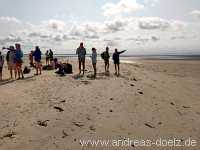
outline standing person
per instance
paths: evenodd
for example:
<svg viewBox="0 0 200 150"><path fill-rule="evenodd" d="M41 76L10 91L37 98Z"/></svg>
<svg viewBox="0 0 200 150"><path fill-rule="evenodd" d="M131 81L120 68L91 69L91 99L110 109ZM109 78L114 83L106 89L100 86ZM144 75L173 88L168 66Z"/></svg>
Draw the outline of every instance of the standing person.
<svg viewBox="0 0 200 150"><path fill-rule="evenodd" d="M1 52L0 50L0 81L2 81L2 75L4 62L4 57Z"/></svg>
<svg viewBox="0 0 200 150"><path fill-rule="evenodd" d="M34 75L38 75L38 72L41 72L39 74L41 75L42 70L41 57L42 54L40 49L39 46L36 46L35 50L33 54L36 66L36 74Z"/></svg>
<svg viewBox="0 0 200 150"><path fill-rule="evenodd" d="M45 54L46 58L46 65L49 65L49 51L47 50Z"/></svg>
<svg viewBox="0 0 200 150"><path fill-rule="evenodd" d="M8 64L8 69L10 72L10 78L13 79L13 69L15 74L15 80L17 76L17 73L15 63L15 55L16 51L14 47L15 46L10 46L9 48L5 48L5 47L2 49L7 49L8 51L6 56L7 66Z"/></svg>
<svg viewBox="0 0 200 150"><path fill-rule="evenodd" d="M94 70L94 78L96 78L96 74L97 70L96 68L97 58L97 53L95 48L92 48L92 56L91 56L93 68Z"/></svg>
<svg viewBox="0 0 200 150"><path fill-rule="evenodd" d="M78 55L79 67L79 74L81 74L81 64L83 67L83 74L84 76L85 68L85 61L86 49L84 47L83 43L80 43L80 47L77 48L76 53Z"/></svg>
<svg viewBox="0 0 200 150"><path fill-rule="evenodd" d="M34 67L33 58L33 52L32 50L29 54L29 57L30 67Z"/></svg>
<svg viewBox="0 0 200 150"><path fill-rule="evenodd" d="M51 63L53 60L53 52L50 48L49 53L49 57Z"/></svg>
<svg viewBox="0 0 200 150"><path fill-rule="evenodd" d="M16 70L18 74L18 79L22 79L21 78L23 79L24 77L22 69L23 57L23 53L21 49L21 45L19 44L15 44L16 49L15 58L15 64Z"/></svg>
<svg viewBox="0 0 200 150"><path fill-rule="evenodd" d="M105 66L105 72L109 72L109 61L110 57L109 52L109 47L106 47L106 51L101 54L102 59L104 60Z"/></svg>
<svg viewBox="0 0 200 150"><path fill-rule="evenodd" d="M120 54L125 52L126 50L119 52L118 51L116 48L115 51L113 54L113 59L115 67L115 73L116 75L120 75L120 67L119 64L120 66L120 61L119 56Z"/></svg>

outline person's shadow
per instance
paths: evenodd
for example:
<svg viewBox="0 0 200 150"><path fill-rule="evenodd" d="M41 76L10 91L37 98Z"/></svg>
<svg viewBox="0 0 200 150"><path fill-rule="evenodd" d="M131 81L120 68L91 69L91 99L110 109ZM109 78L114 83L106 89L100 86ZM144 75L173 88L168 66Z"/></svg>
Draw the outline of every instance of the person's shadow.
<svg viewBox="0 0 200 150"><path fill-rule="evenodd" d="M0 81L0 86L8 84L14 82L16 80L7 79L3 79L5 80Z"/></svg>
<svg viewBox="0 0 200 150"><path fill-rule="evenodd" d="M77 74L72 77L76 80L81 79L85 76L81 74Z"/></svg>

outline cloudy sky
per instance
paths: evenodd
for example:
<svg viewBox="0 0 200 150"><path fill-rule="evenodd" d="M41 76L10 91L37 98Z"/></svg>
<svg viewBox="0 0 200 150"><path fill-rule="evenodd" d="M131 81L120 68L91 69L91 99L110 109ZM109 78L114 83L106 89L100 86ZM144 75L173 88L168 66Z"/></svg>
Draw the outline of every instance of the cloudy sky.
<svg viewBox="0 0 200 150"><path fill-rule="evenodd" d="M41 47L44 52L48 48L52 48L58 53L72 53L82 40L85 44L86 47L89 51L92 47L96 47L99 51L103 51L107 45L112 48L127 49L130 54L163 54L167 53L188 54L200 53L200 0L0 0L0 47L12 45L17 42L22 44L24 51L28 51L36 45L42 46Z"/></svg>

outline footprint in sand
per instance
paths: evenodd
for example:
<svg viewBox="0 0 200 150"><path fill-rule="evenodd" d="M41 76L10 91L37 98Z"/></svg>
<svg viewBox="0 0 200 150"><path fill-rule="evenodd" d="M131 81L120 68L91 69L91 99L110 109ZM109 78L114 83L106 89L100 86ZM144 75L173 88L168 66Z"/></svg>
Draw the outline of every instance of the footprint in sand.
<svg viewBox="0 0 200 150"><path fill-rule="evenodd" d="M86 85L90 84L90 82L86 80L84 80L80 82L83 83L85 85Z"/></svg>
<svg viewBox="0 0 200 150"><path fill-rule="evenodd" d="M40 126L47 127L47 123L49 120L42 121L40 120L36 122L38 123L37 124Z"/></svg>
<svg viewBox="0 0 200 150"><path fill-rule="evenodd" d="M72 122L74 125L80 128L81 128L85 125L83 123L79 122Z"/></svg>
<svg viewBox="0 0 200 150"><path fill-rule="evenodd" d="M60 112L65 111L61 108L56 106L54 106L54 109L58 110Z"/></svg>
<svg viewBox="0 0 200 150"><path fill-rule="evenodd" d="M96 128L92 125L88 128L92 131L96 131Z"/></svg>
<svg viewBox="0 0 200 150"><path fill-rule="evenodd" d="M9 138L15 138L13 137L17 134L15 132L11 131L10 132L6 134L1 137L0 138L0 139Z"/></svg>
<svg viewBox="0 0 200 150"><path fill-rule="evenodd" d="M154 129L152 128L156 128L154 126L148 123L143 124L148 127Z"/></svg>
<svg viewBox="0 0 200 150"><path fill-rule="evenodd" d="M62 138L64 138L70 135L68 134L63 130L62 129L62 134L63 134Z"/></svg>

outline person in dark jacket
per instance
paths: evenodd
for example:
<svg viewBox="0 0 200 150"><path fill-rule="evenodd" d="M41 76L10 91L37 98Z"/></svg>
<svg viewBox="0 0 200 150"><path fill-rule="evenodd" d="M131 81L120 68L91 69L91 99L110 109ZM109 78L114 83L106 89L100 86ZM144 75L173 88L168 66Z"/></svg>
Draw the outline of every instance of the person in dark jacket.
<svg viewBox="0 0 200 150"><path fill-rule="evenodd" d="M109 47L106 47L106 51L105 51L101 54L101 58L104 60L105 66L105 73L109 72L109 61L110 57L109 52Z"/></svg>
<svg viewBox="0 0 200 150"><path fill-rule="evenodd" d="M115 74L118 75L120 74L120 65L119 67L120 63L120 59L119 58L120 54L125 52L126 50L119 52L118 51L116 48L115 51L113 55L113 59L115 67Z"/></svg>
<svg viewBox="0 0 200 150"><path fill-rule="evenodd" d="M39 46L36 46L35 50L33 54L35 62L36 68L36 74L34 75L38 75L39 70L41 72L39 74L41 75L42 70L41 57L42 54L40 49Z"/></svg>
<svg viewBox="0 0 200 150"><path fill-rule="evenodd" d="M79 47L77 48L76 53L78 55L79 69L79 74L81 74L81 66L83 66L82 70L83 68L83 76L85 72L85 64L86 50L82 42L81 42Z"/></svg>

